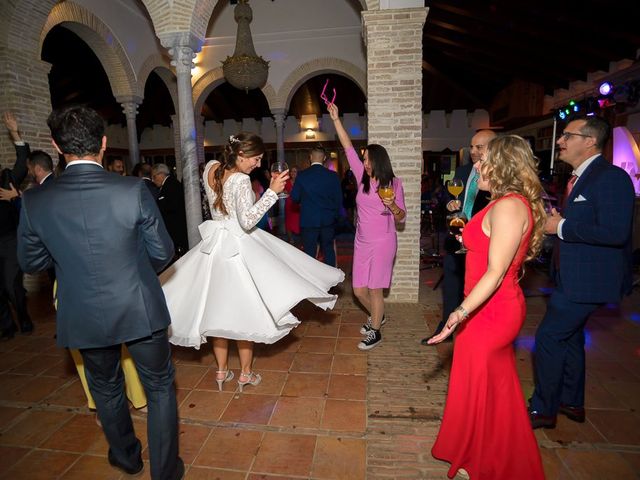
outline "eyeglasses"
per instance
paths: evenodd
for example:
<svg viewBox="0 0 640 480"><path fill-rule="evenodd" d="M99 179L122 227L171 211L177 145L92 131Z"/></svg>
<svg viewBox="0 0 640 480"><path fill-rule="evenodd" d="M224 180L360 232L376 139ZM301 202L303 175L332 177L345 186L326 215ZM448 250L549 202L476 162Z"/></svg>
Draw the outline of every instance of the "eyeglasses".
<svg viewBox="0 0 640 480"><path fill-rule="evenodd" d="M570 137L575 136L577 136L587 138L593 138L591 137L593 136L584 134L571 132L564 132L559 135L558 139L562 138L566 141L568 141Z"/></svg>

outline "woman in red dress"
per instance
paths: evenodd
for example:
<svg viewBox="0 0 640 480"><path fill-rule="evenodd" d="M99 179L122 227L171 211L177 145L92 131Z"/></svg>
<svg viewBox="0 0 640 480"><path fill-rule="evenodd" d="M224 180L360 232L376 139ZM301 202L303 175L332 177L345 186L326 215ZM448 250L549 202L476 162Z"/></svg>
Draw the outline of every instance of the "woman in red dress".
<svg viewBox="0 0 640 480"><path fill-rule="evenodd" d="M536 162L528 143L520 137L512 135L495 138L489 144L486 158L476 164L480 177L477 187L491 192L492 201L467 224L462 236L466 248L465 299L450 316L441 334L432 338L429 343L438 343L450 335L458 326L447 399L441 427L432 451L433 457L450 462L449 478L456 475L477 480L538 480L544 477L538 445L531 427L516 369L513 343L525 319L525 300L519 284L523 262L534 257L541 246L545 214L541 197L542 189L537 175Z"/></svg>

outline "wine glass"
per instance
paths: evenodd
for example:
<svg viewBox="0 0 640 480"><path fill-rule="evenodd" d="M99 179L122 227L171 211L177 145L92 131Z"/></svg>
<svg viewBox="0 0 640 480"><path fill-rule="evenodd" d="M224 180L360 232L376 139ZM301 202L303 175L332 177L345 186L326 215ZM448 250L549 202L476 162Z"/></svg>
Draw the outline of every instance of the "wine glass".
<svg viewBox="0 0 640 480"><path fill-rule="evenodd" d="M449 193L455 197L456 202L459 202L459 196L462 192L464 188L464 183L462 179L458 178L453 178L447 182L447 189Z"/></svg>
<svg viewBox="0 0 640 480"><path fill-rule="evenodd" d="M450 234L454 236L459 236L462 234L462 230L465 226L467 222L466 216L460 212L457 212L448 216L447 217L447 223ZM460 239L461 248L454 252L457 254L463 254L467 252L467 250Z"/></svg>
<svg viewBox="0 0 640 480"><path fill-rule="evenodd" d="M378 195L379 195L381 199L390 199L393 197L394 193L393 187L390 185L386 186L382 186L378 188ZM380 214L387 216L391 215L391 213L389 209L386 205L383 206L385 207L382 213Z"/></svg>
<svg viewBox="0 0 640 480"><path fill-rule="evenodd" d="M286 162L280 162L276 161L276 162L272 164L270 170L272 174L280 174L283 172L288 170L289 168ZM284 199L290 197L287 193L283 191L277 195L279 199Z"/></svg>

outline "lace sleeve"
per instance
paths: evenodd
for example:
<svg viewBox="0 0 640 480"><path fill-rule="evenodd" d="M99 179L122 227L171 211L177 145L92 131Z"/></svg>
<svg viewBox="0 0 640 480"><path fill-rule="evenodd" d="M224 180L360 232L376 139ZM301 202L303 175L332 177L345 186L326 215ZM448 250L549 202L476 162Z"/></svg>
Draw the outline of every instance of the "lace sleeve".
<svg viewBox="0 0 640 480"><path fill-rule="evenodd" d="M234 203L238 221L243 229L248 230L254 227L268 210L275 204L278 199L277 194L270 189L266 190L261 198L256 203L255 198L255 194L251 187L250 178L246 175L242 175L240 180L234 191Z"/></svg>

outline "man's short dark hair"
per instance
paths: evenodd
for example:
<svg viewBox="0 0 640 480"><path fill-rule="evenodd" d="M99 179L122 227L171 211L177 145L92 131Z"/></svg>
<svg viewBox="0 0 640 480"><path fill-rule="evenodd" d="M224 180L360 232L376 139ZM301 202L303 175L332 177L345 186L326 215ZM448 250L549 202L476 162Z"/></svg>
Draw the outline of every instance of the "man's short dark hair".
<svg viewBox="0 0 640 480"><path fill-rule="evenodd" d="M81 106L71 106L55 110L50 115L47 121L53 139L63 154L78 156L99 154L102 146L102 138L105 133L105 128L104 121L96 111L90 108Z"/></svg>
<svg viewBox="0 0 640 480"><path fill-rule="evenodd" d="M324 147L320 144L317 144L313 146L310 151L311 154L316 153L320 153L324 156L326 157L326 151Z"/></svg>
<svg viewBox="0 0 640 480"><path fill-rule="evenodd" d="M30 153L28 160L29 163L34 166L39 166L46 172L53 172L53 162L51 156L47 153L41 150L35 150Z"/></svg>
<svg viewBox="0 0 640 480"><path fill-rule="evenodd" d="M581 133L594 137L596 140L596 148L603 150L609 138L611 129L608 121L601 117L593 115L594 116L585 116L577 120L583 120L587 123L581 128Z"/></svg>

